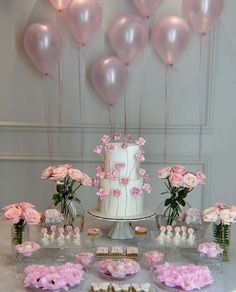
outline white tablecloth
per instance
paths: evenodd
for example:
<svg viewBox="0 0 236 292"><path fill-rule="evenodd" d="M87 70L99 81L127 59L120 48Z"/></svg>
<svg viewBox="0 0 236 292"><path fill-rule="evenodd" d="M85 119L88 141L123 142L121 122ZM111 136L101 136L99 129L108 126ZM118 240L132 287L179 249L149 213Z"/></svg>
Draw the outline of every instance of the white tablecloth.
<svg viewBox="0 0 236 292"><path fill-rule="evenodd" d="M17 273L15 264L12 260L10 252L10 226L1 219L0 236L0 292L12 292L33 291L23 287L23 277L22 273ZM223 272L221 273L214 274L215 283L202 291L209 292L236 292L236 246L231 246L230 262L223 264ZM135 240L128 240L118 241L109 239L106 235L112 224L104 221L97 220L88 216L86 218L85 229L88 227L98 227L102 230L104 235L96 241L99 246L105 245L133 245ZM89 291L91 282L96 282L101 281L98 274L94 271L86 273L85 280L81 286L73 288L69 291ZM143 270L129 281L134 282L152 282L152 275L150 271L146 270ZM147 221L139 224L148 226L152 230L156 229L154 221ZM154 287L152 291L166 291L159 288ZM30 231L34 233L35 229Z"/></svg>

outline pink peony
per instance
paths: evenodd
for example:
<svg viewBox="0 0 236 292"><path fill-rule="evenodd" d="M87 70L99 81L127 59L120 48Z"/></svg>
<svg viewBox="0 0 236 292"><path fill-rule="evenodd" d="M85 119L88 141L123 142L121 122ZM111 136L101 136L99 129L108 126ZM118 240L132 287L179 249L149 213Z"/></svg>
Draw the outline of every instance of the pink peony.
<svg viewBox="0 0 236 292"><path fill-rule="evenodd" d="M189 189L196 187L198 184L198 179L195 175L191 173L188 173L184 175L183 180L184 180L183 182L183 186L187 188L191 188Z"/></svg>
<svg viewBox="0 0 236 292"><path fill-rule="evenodd" d="M100 188L98 192L95 194L102 200L104 200L109 194L108 190L104 188Z"/></svg>
<svg viewBox="0 0 236 292"><path fill-rule="evenodd" d="M33 225L37 225L40 221L40 213L36 211L36 210L32 208L27 208L29 209L25 209L23 213L23 216L24 220L28 223L26 224Z"/></svg>
<svg viewBox="0 0 236 292"><path fill-rule="evenodd" d="M202 185L205 184L206 180L206 176L201 172L200 171L196 173L196 176L198 180L198 183Z"/></svg>
<svg viewBox="0 0 236 292"><path fill-rule="evenodd" d="M104 145L105 144L109 143L110 139L111 138L107 135L103 135L101 139L101 141Z"/></svg>
<svg viewBox="0 0 236 292"><path fill-rule="evenodd" d="M165 167L167 168L163 168L158 171L158 177L162 179L165 179L169 177L170 175L171 167Z"/></svg>
<svg viewBox="0 0 236 292"><path fill-rule="evenodd" d="M171 186L176 187L182 187L184 183L184 178L182 174L176 173L171 173L170 177L169 178L169 179Z"/></svg>
<svg viewBox="0 0 236 292"><path fill-rule="evenodd" d="M79 182L82 178L83 176L83 174L80 170L71 168L71 170L70 168L68 174L71 178L71 179Z"/></svg>
<svg viewBox="0 0 236 292"><path fill-rule="evenodd" d="M103 146L101 145L97 145L99 146L95 146L94 151L94 153L100 154L102 151Z"/></svg>
<svg viewBox="0 0 236 292"><path fill-rule="evenodd" d="M18 207L16 206L18 205L14 206L6 210L4 214L5 216L6 221L10 224L15 224L19 222L22 218L21 219L22 213L22 209Z"/></svg>
<svg viewBox="0 0 236 292"><path fill-rule="evenodd" d="M211 207L203 211L202 216L204 221L207 222L216 222L218 218L219 212L219 208L215 207Z"/></svg>
<svg viewBox="0 0 236 292"><path fill-rule="evenodd" d="M41 177L43 179L47 179L52 176L54 169L54 167L50 166L42 172Z"/></svg>

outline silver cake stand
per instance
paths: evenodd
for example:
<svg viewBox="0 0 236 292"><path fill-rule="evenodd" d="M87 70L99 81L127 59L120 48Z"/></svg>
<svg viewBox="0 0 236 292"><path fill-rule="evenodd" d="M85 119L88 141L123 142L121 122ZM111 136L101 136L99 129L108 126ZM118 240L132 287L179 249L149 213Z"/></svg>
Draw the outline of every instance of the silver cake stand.
<svg viewBox="0 0 236 292"><path fill-rule="evenodd" d="M88 209L88 214L95 218L102 220L104 220L114 222L112 227L107 236L113 239L129 239L134 238L134 232L131 227L129 223L130 222L134 222L147 219L154 216L156 212L157 211L152 211L148 209L145 209L142 214L141 214L137 216L132 216L124 218L122 217L114 217L106 216L97 210L95 209Z"/></svg>

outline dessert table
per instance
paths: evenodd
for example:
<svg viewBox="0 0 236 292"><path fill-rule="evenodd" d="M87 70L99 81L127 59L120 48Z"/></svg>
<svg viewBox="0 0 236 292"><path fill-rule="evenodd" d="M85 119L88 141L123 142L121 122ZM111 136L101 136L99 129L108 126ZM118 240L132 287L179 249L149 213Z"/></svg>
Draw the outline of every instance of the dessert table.
<svg viewBox="0 0 236 292"><path fill-rule="evenodd" d="M10 227L1 217L0 240L0 292L10 292L39 291L23 287L23 274L18 272L17 271L15 263L12 259L10 251ZM213 273L214 283L202 291L210 292L236 292L236 246L232 244L230 256L230 262L223 263L223 273ZM118 245L122 246L129 245L131 246L136 244L136 239L124 240L113 240L107 237L106 235L110 230L112 223L98 220L86 215L85 226L85 230L89 227L97 227L101 229L104 235L96 239L96 246L111 246ZM102 280L96 272L93 270L86 272L84 281L78 286L69 290L71 291L90 291L91 282L98 282ZM150 270L144 269L129 280L126 280L126 283L133 282L148 282L153 283L152 275ZM143 227L146 226L151 230L156 230L155 221L146 221L141 223ZM164 290L153 285L151 291L172 291L170 290ZM30 231L33 237L36 232L36 228L32 227Z"/></svg>

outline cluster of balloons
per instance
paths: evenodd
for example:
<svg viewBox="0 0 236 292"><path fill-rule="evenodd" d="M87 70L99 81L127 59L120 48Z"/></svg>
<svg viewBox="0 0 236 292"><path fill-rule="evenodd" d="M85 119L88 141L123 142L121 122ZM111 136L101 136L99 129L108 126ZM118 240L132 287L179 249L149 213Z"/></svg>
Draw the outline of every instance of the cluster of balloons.
<svg viewBox="0 0 236 292"><path fill-rule="evenodd" d="M30 25L26 30L24 36L24 46L27 53L34 64L41 73L47 75L51 72L58 60L62 51L63 41L62 35L55 25L45 22L38 22ZM96 0L50 0L53 6L60 12L66 10L65 18L70 31L79 45L87 45L97 31L100 27L102 20L102 11Z"/></svg>
<svg viewBox="0 0 236 292"><path fill-rule="evenodd" d="M107 104L111 105L115 104L124 91L127 84L128 74L127 65L131 64L144 48L148 40L148 29L143 19L152 17L160 6L163 0L132 0L134 4L138 9L143 17L136 15L128 15L122 16L116 20L109 30L108 35L112 46L117 56L109 56L101 58L93 65L91 73L92 84L97 92ZM26 51L33 62L40 72L44 74L49 74L59 58L62 48L63 43L61 34L55 26L48 23L44 22L31 24L27 29L24 36L24 44ZM79 45L86 46L100 27L102 20L102 11L96 0L49 0L58 11L65 11L66 19L70 31ZM190 29L187 21L180 17L176 16L167 16L160 20L153 26L151 34L151 40L154 47L165 63L171 66L175 64L186 48L190 40ZM183 7L188 20L196 31L203 35L207 34L217 21L223 10L223 4L224 0L183 0Z"/></svg>

